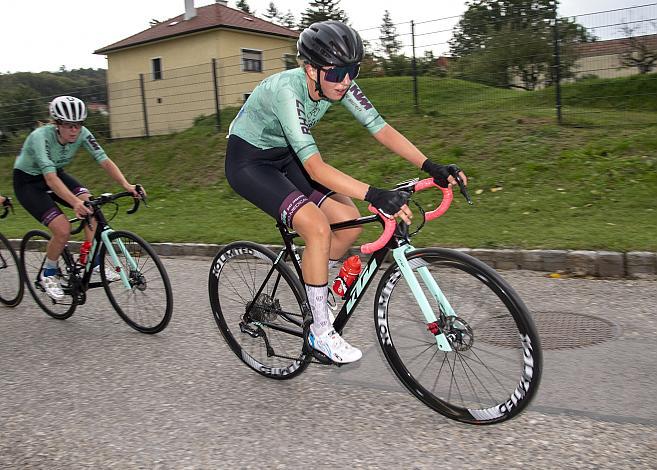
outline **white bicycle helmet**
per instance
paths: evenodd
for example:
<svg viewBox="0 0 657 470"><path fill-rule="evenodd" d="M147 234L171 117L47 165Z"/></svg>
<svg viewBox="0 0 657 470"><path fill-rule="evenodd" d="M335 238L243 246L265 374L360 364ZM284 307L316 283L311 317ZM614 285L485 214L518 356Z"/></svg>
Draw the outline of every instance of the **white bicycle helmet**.
<svg viewBox="0 0 657 470"><path fill-rule="evenodd" d="M85 120L87 116L87 110L84 102L77 98L72 96L59 96L52 100L49 107L50 114L53 119L68 122L80 122Z"/></svg>

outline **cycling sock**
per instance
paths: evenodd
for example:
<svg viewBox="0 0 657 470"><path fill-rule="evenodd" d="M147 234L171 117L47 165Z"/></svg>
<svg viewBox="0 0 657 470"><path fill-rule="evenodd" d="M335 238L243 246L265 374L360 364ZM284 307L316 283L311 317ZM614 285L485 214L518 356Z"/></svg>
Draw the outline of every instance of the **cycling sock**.
<svg viewBox="0 0 657 470"><path fill-rule="evenodd" d="M340 260L337 260L329 259L328 264L328 268L330 269L334 268L338 265L339 261Z"/></svg>
<svg viewBox="0 0 657 470"><path fill-rule="evenodd" d="M305 286L309 303L312 311L313 319L312 330L315 335L320 335L329 330L332 326L330 321L327 301L328 289L328 285L326 284L319 286L306 284Z"/></svg>
<svg viewBox="0 0 657 470"><path fill-rule="evenodd" d="M53 261L46 257L46 259L44 265L43 275L47 277L56 275L58 271L58 261L56 260Z"/></svg>

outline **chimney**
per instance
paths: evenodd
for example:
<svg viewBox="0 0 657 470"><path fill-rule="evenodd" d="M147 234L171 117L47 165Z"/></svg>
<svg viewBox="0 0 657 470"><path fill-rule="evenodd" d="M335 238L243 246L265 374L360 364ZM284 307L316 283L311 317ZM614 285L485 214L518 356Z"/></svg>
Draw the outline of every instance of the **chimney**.
<svg viewBox="0 0 657 470"><path fill-rule="evenodd" d="M194 6L194 0L185 0L185 9L184 20L189 20L196 16L197 15L196 10Z"/></svg>
<svg viewBox="0 0 657 470"><path fill-rule="evenodd" d="M228 6L228 0L216 0L215 3L220 4L224 6Z"/></svg>

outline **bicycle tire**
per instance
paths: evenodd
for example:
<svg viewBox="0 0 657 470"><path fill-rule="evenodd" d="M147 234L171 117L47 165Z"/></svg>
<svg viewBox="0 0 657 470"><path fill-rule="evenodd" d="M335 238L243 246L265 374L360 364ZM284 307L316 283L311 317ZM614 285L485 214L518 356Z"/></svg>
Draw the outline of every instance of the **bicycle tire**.
<svg viewBox="0 0 657 470"><path fill-rule="evenodd" d="M125 286L121 280L111 282L107 280L105 267L112 268L111 260L107 259L107 247L102 243L100 253L101 266L100 275L102 284L110 302L120 317L132 328L142 333L153 334L160 332L168 325L172 316L173 306L173 298L170 280L162 262L151 246L139 236L131 232L125 231L114 231L109 234L108 239L112 244L121 264L120 268L127 274L130 284L130 290ZM119 239L137 265L137 269L131 269L126 254L119 245Z"/></svg>
<svg viewBox="0 0 657 470"><path fill-rule="evenodd" d="M63 300L57 301L49 297L41 286L39 280L39 275L42 269L45 259L47 243L51 238L51 235L41 230L31 230L22 238L20 249L20 257L22 270L25 282L31 295L39 307L47 314L56 319L63 320L68 318L75 312L77 304L72 293L71 285L68 282L67 276L70 271L70 267L66 266L62 274L62 286L65 296ZM62 261L64 257L59 257Z"/></svg>
<svg viewBox="0 0 657 470"><path fill-rule="evenodd" d="M454 351L444 352L439 350L435 338L406 282L397 282L403 277L396 262L386 270L377 288L374 312L378 340L387 361L403 385L414 395L432 409L451 419L470 424L492 424L511 419L525 409L537 392L542 372L542 354L538 334L528 310L517 294L496 271L477 259L454 250L429 248L408 252L407 258L420 283L422 279L415 270L426 265L459 318L444 316L438 323L441 331L454 334L449 341ZM438 302L429 296L427 288L422 286L434 311L438 311Z"/></svg>
<svg viewBox="0 0 657 470"><path fill-rule="evenodd" d="M267 248L252 242L235 242L226 246L215 256L210 270L208 283L210 302L214 318L225 340L236 355L249 367L263 376L275 379L291 379L305 370L309 362L303 346L303 338L274 328L279 327L288 328L300 334L303 330L303 306L306 301L305 294L300 282L287 265L281 262L276 263L277 255ZM260 296L255 297L273 266L273 272ZM255 299L255 308L248 309Z"/></svg>
<svg viewBox="0 0 657 470"><path fill-rule="evenodd" d="M14 307L21 303L24 293L24 287L23 278L21 272L21 265L15 251L6 237L0 233L0 302L6 306L10 307Z"/></svg>

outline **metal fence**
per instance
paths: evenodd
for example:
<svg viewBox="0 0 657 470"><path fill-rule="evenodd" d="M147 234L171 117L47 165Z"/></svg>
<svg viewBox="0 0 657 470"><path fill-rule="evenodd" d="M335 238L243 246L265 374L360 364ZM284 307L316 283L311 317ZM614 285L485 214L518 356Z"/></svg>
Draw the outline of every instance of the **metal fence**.
<svg viewBox="0 0 657 470"><path fill-rule="evenodd" d="M399 48L393 56L386 54L379 27L360 31L368 51L359 80L365 91L386 88L373 99L380 111L405 108L442 114L485 113L492 111L545 112L560 122L583 120L593 123L599 110L632 111L638 109L657 111L657 67L657 2L636 7L584 14L567 18L546 22L544 35L532 34L544 42L532 50L528 38L489 24L492 41L476 53L453 56L450 42L461 17L454 17L394 24ZM297 66L290 49L263 50L262 64L253 71L244 71L243 58L239 56L216 58L204 64L176 69L165 69L157 79L146 72L129 81L109 83L106 88L109 101L109 125L98 116L99 122L89 126L98 134L116 138L163 135L189 128L201 116L214 116L217 129L226 130L228 123L226 116L232 116L235 111L227 108L240 106L254 87L267 75ZM29 109L36 109L39 117L47 118L47 104L52 96L13 104L11 110L0 103L0 130L34 126L34 122L20 122ZM88 102L100 93L98 89L80 89L69 92ZM618 77L637 76L636 88L615 86ZM495 42L494 31L500 36ZM574 39L572 25L576 25Z"/></svg>

